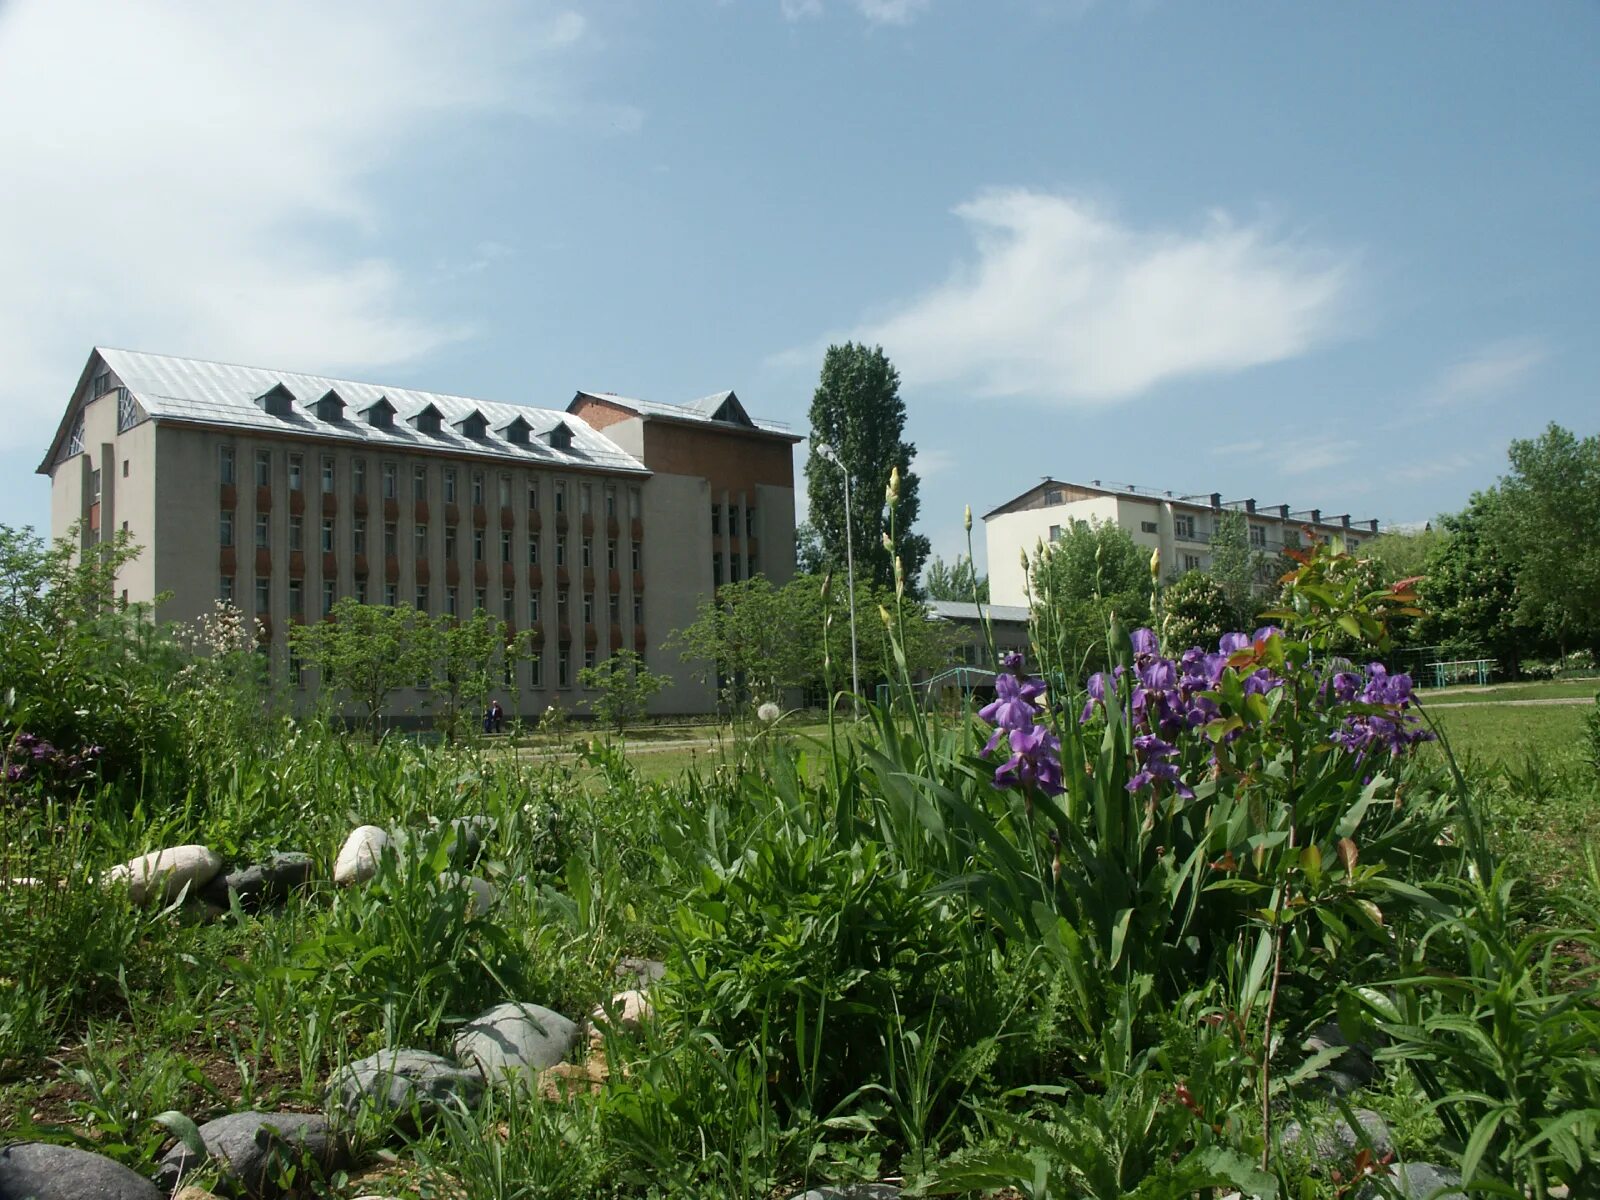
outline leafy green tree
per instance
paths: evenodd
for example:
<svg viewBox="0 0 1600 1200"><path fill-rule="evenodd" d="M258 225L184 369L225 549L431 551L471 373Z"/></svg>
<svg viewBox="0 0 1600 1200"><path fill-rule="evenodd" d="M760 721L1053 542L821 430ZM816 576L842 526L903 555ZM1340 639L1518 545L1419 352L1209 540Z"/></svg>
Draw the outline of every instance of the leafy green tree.
<svg viewBox="0 0 1600 1200"><path fill-rule="evenodd" d="M306 663L318 669L322 688L341 692L360 710L362 726L375 742L389 701L395 692L428 677L436 658L434 629L426 615L407 608L362 604L347 596L335 603L329 620L290 627L288 638L291 650Z"/></svg>
<svg viewBox="0 0 1600 1200"><path fill-rule="evenodd" d="M1113 616L1125 631L1146 624L1150 618L1150 551L1136 544L1129 533L1113 522L1094 523L1073 521L1054 542L1042 546L1030 559L1029 576L1034 601L1035 641L1069 675L1107 662L1106 636Z"/></svg>
<svg viewBox="0 0 1600 1200"><path fill-rule="evenodd" d="M893 559L899 556L907 580L917 579L929 552L928 538L913 532L920 510L919 481L909 467L916 448L902 439L907 409L899 394L899 375L881 348L848 343L828 348L810 410L811 444L830 446L840 461L833 463L814 451L806 464L811 523L820 539L824 560L837 568L846 562L845 472L850 482L849 524L857 577L886 590L894 587ZM892 547L885 547L885 493L893 468L900 469L901 486Z"/></svg>
<svg viewBox="0 0 1600 1200"><path fill-rule="evenodd" d="M1281 571L1269 556L1251 547L1249 540L1249 523L1246 515L1236 510L1225 510L1217 516L1211 540L1211 557L1210 574L1224 589L1238 616L1252 615L1257 606L1254 597L1259 586L1269 584Z"/></svg>
<svg viewBox="0 0 1600 1200"><path fill-rule="evenodd" d="M807 522L801 522L796 528L796 571L800 574L820 574L824 568L824 555L820 539L814 526Z"/></svg>
<svg viewBox="0 0 1600 1200"><path fill-rule="evenodd" d="M670 677L649 671L641 657L631 650L621 649L593 667L585 667L577 674L580 687L599 692L588 704L595 716L609 725L620 735L628 724L636 722L646 714L649 701L654 695L671 684Z"/></svg>
<svg viewBox="0 0 1600 1200"><path fill-rule="evenodd" d="M1425 614L1419 636L1424 642L1441 645L1452 655L1495 658L1501 669L1515 676L1523 658L1537 651L1537 633L1516 621L1518 603L1515 564L1498 535L1503 497L1497 488L1474 494L1465 510L1439 518L1445 534L1430 554L1420 591Z"/></svg>
<svg viewBox="0 0 1600 1200"><path fill-rule="evenodd" d="M972 558L967 555L958 555L952 564L946 564L940 556L935 555L927 562L923 577L923 590L928 599L971 602L988 602L989 588L987 576L978 577Z"/></svg>
<svg viewBox="0 0 1600 1200"><path fill-rule="evenodd" d="M760 575L721 587L714 597L701 602L694 623L674 634L669 644L680 651L684 661L695 664L698 675L707 682L727 679L736 694L764 699L778 697L784 688L794 685L794 679L807 646L816 644L792 613L793 598Z"/></svg>
<svg viewBox="0 0 1600 1200"><path fill-rule="evenodd" d="M1577 646L1600 652L1600 434L1581 439L1553 422L1539 438L1513 441L1508 451L1512 470L1500 482L1501 503L1495 513L1492 531L1512 564L1517 586L1516 619L1554 642L1562 653Z"/></svg>
<svg viewBox="0 0 1600 1200"><path fill-rule="evenodd" d="M532 655L527 633L509 636L506 622L480 609L465 620L443 615L435 620L430 645L434 661L431 665L432 691L438 702L438 723L449 737L471 730L479 714L487 707L489 695L508 670Z"/></svg>
<svg viewBox="0 0 1600 1200"><path fill-rule="evenodd" d="M1430 524L1425 529L1408 531L1387 531L1360 546L1360 555L1377 563L1384 581L1388 583L1426 575L1429 561L1448 534Z"/></svg>

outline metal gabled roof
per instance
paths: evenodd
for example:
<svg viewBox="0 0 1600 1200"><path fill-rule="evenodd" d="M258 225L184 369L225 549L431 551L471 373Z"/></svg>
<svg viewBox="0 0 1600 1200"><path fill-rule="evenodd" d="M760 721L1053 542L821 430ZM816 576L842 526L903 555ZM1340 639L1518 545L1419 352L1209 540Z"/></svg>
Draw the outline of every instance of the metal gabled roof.
<svg viewBox="0 0 1600 1200"><path fill-rule="evenodd" d="M154 421L171 420L260 432L313 437L393 449L432 450L497 457L526 464L648 473L644 464L582 421L571 421L564 410L532 407L301 373L99 347L98 354ZM572 446L565 451L538 440L515 444L498 437L467 438L450 426L475 412L483 416L491 429L503 428L521 416L538 436L565 422L573 431ZM311 406L331 389L335 391L356 414L385 399L397 413L394 426L378 428L358 419L320 421ZM257 406L254 400L280 384L295 397L288 416L273 416ZM445 417L441 433L421 433L404 422L431 404Z"/></svg>
<svg viewBox="0 0 1600 1200"><path fill-rule="evenodd" d="M998 621L1027 623L1031 612L1026 606L999 605L961 601L927 600L926 605L932 616L947 620L981 620L986 614L991 620Z"/></svg>
<svg viewBox="0 0 1600 1200"><path fill-rule="evenodd" d="M652 416L736 429L752 429L758 432L784 435L799 441L782 422L756 421L748 416L733 390L722 391L682 404L644 400L613 393L586 390L578 392L578 397L587 397L611 403L645 416ZM717 419L716 414L731 400L737 406L739 412L751 424L745 425L735 422Z"/></svg>

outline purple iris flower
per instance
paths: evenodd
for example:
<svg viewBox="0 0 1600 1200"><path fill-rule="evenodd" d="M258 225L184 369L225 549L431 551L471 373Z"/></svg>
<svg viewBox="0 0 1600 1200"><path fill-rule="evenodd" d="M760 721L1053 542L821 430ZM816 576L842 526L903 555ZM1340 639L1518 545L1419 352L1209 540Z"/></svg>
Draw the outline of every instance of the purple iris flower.
<svg viewBox="0 0 1600 1200"><path fill-rule="evenodd" d="M1028 730L1010 730L1009 739L1012 756L995 771L994 782L999 787L1033 786L1048 795L1058 795L1064 790L1059 753L1059 742L1046 727L1037 725Z"/></svg>
<svg viewBox="0 0 1600 1200"><path fill-rule="evenodd" d="M1250 648L1252 641L1241 632L1231 632L1223 635L1219 641L1219 651L1224 656L1230 656L1238 651Z"/></svg>
<svg viewBox="0 0 1600 1200"><path fill-rule="evenodd" d="M1148 660L1156 657L1159 653L1159 647L1158 640L1154 632L1148 628L1141 628L1132 632L1130 639L1136 661Z"/></svg>
<svg viewBox="0 0 1600 1200"><path fill-rule="evenodd" d="M1257 644L1261 643L1274 636L1280 636L1282 631L1279 627L1272 625L1266 625L1256 630L1252 641Z"/></svg>
<svg viewBox="0 0 1600 1200"><path fill-rule="evenodd" d="M995 677L996 700L978 711L980 718L1002 729L1026 729L1033 725L1037 710L1034 700L1045 691L1042 680L1023 680L1015 675L1002 673Z"/></svg>
<svg viewBox="0 0 1600 1200"><path fill-rule="evenodd" d="M1346 703L1353 701L1362 684L1361 678L1352 672L1342 671L1334 674L1331 683L1332 694L1337 702Z"/></svg>
<svg viewBox="0 0 1600 1200"><path fill-rule="evenodd" d="M1263 695L1278 687L1282 686L1282 679L1266 668L1260 668L1245 679L1243 692L1247 695L1254 694Z"/></svg>
<svg viewBox="0 0 1600 1200"><path fill-rule="evenodd" d="M1176 666L1170 659L1156 658L1144 663L1136 668L1136 673L1143 687L1152 691L1166 691L1177 686L1178 678Z"/></svg>
<svg viewBox="0 0 1600 1200"><path fill-rule="evenodd" d="M1130 793L1136 793L1162 782L1171 783L1179 796L1192 799L1195 793L1180 779L1177 765L1171 761L1177 754L1176 747L1154 735L1142 735L1134 739L1134 751L1140 768L1128 782L1127 789Z"/></svg>

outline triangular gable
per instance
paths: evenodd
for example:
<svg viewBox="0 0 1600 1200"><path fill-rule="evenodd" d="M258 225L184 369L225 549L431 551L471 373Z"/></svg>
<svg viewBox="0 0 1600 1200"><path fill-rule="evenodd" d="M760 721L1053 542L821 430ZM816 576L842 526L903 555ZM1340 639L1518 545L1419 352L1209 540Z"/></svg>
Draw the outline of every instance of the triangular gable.
<svg viewBox="0 0 1600 1200"><path fill-rule="evenodd" d="M421 409L407 419L407 423L420 432L432 434L439 434L442 430L443 413L430 401Z"/></svg>
<svg viewBox="0 0 1600 1200"><path fill-rule="evenodd" d="M519 415L495 427L494 431L502 436L508 442L514 444L525 445L529 443L533 426L523 417Z"/></svg>
<svg viewBox="0 0 1600 1200"><path fill-rule="evenodd" d="M293 392L280 382L265 392L253 398L253 403L269 415L284 417L291 415L296 398Z"/></svg>
<svg viewBox="0 0 1600 1200"><path fill-rule="evenodd" d="M397 411L394 405L384 396L380 395L378 399L358 411L358 415L362 417L369 425L375 428L392 428L394 415Z"/></svg>
<svg viewBox="0 0 1600 1200"><path fill-rule="evenodd" d="M734 424L746 427L754 427L754 423L745 410L735 393L731 389L710 416L712 420Z"/></svg>
<svg viewBox="0 0 1600 1200"><path fill-rule="evenodd" d="M336 389L329 388L315 403L313 407L318 419L325 422L335 422L344 420L344 411L347 405Z"/></svg>
<svg viewBox="0 0 1600 1200"><path fill-rule="evenodd" d="M571 449L573 441L573 430L564 422L559 422L542 436L543 440L553 448L565 451Z"/></svg>
<svg viewBox="0 0 1600 1200"><path fill-rule="evenodd" d="M481 412L475 409L452 423L452 427L464 437L476 440L483 438L487 429L488 422Z"/></svg>

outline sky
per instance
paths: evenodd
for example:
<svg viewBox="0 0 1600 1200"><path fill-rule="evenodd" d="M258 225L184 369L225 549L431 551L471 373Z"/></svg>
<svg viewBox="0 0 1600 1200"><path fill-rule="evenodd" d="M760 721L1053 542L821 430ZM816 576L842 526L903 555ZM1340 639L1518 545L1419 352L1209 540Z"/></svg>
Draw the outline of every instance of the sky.
<svg viewBox="0 0 1600 1200"><path fill-rule="evenodd" d="M962 507L982 514L1045 477L1113 481L1411 524L1457 508L1504 471L1506 445L1556 422L1585 435L1600 429L1600 8L1590 2L1299 4L1162 0L457 0L225 3L160 0L0 0L0 524L48 526L48 480L34 473L94 344L308 371L560 409L581 388L676 402L733 387L752 414L804 431L824 348L849 338L882 345L899 370L923 497L922 529L946 558L963 548Z"/></svg>

